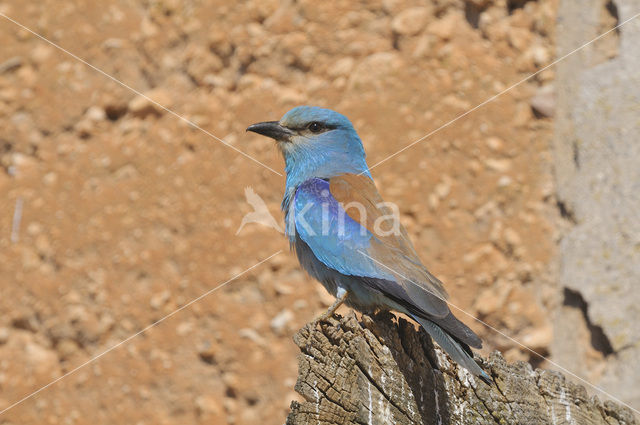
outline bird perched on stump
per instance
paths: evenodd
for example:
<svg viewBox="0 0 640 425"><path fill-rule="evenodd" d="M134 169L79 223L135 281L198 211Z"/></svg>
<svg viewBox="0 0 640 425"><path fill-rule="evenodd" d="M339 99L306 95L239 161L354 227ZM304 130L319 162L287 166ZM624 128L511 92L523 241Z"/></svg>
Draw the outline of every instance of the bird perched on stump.
<svg viewBox="0 0 640 425"><path fill-rule="evenodd" d="M456 362L487 382L491 379L474 360L470 347L481 348L482 342L476 334L452 314L446 301L447 294L441 281L431 274L422 263L391 205L383 201L375 186L365 159L363 144L352 124L345 116L332 110L309 106L299 106L289 111L278 121L261 122L250 126L246 130L273 138L285 159L286 182L282 208L285 214L285 231L302 267L335 297L336 301L319 320L330 317L342 302L364 313L369 313L381 310L394 310L411 316Z"/></svg>

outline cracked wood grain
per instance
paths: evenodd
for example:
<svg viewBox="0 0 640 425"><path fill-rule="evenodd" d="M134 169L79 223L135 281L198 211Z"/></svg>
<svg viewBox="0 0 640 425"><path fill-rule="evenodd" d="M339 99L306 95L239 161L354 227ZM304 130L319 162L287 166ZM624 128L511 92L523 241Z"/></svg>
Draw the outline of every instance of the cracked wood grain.
<svg viewBox="0 0 640 425"><path fill-rule="evenodd" d="M343 319L338 316L316 326L307 325L295 335L294 340L300 349L298 378L295 388L305 401L292 403L287 425L330 424L405 425L494 424L528 424L630 425L637 423L631 411L614 403L589 396L584 388L569 381L559 372L534 369L526 362L507 364L497 351L485 359L478 360L495 381L490 386L456 366L424 332L405 320L383 312L373 320L365 315L360 322L353 313Z"/></svg>

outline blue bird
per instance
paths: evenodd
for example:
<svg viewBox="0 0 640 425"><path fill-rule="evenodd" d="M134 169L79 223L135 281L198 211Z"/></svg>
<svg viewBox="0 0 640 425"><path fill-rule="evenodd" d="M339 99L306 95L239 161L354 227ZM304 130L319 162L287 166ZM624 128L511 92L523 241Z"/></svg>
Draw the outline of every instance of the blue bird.
<svg viewBox="0 0 640 425"><path fill-rule="evenodd" d="M282 208L285 214L285 231L302 267L335 297L336 301L319 320L329 318L343 302L365 314L381 310L394 310L409 315L459 364L486 382L491 382L490 376L478 366L469 347L482 348L482 342L476 334L452 314L446 302L447 294L442 283L426 269L389 204L385 204L377 190L367 165L363 145L351 122L343 115L332 110L308 106L299 106L289 111L278 121L262 122L249 126L247 130L275 139L285 161L286 182Z"/></svg>

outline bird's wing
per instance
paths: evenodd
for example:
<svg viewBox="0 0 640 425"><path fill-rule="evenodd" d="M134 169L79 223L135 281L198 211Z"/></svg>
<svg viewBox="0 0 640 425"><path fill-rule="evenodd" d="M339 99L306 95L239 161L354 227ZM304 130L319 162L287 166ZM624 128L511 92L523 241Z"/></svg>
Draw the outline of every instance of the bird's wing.
<svg viewBox="0 0 640 425"><path fill-rule="evenodd" d="M373 288L385 293L402 302L410 304L426 314L435 318L443 318L450 313L445 300L447 296L441 282L423 266L404 229L390 208L384 204L372 180L365 175L345 174L328 180L312 179L302 184L296 192L294 204L296 231L321 262L343 274L388 280L388 286Z"/></svg>

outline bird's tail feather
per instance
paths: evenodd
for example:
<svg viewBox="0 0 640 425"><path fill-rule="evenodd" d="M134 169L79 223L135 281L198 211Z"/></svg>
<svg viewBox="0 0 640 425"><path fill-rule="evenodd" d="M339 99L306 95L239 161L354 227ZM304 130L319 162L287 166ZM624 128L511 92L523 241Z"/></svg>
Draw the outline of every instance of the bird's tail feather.
<svg viewBox="0 0 640 425"><path fill-rule="evenodd" d="M491 383L491 377L484 371L480 367L469 353L468 347L463 347L463 343L457 341L439 326L429 320L411 315L438 344L454 361L487 383Z"/></svg>

